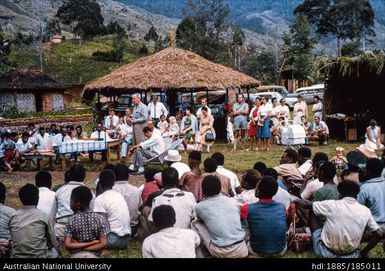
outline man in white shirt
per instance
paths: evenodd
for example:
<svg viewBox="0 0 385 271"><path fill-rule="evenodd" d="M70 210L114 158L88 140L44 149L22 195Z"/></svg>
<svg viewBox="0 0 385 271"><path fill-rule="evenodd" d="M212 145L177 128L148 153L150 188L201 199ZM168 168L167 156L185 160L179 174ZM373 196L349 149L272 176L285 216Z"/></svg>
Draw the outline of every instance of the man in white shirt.
<svg viewBox="0 0 385 271"><path fill-rule="evenodd" d="M325 258L352 258L365 257L370 250L377 244L381 237L381 233L377 224L368 208L358 203L356 199L361 188L356 183L349 181L342 181L338 186L338 190L341 200L329 200L313 202L302 200L296 200L297 204L302 207L313 211L314 215L310 215L309 225L312 232L313 251L317 256ZM360 252L358 251L361 244L361 240L365 230L373 233L372 237L367 246ZM326 220L322 228L321 217Z"/></svg>
<svg viewBox="0 0 385 271"><path fill-rule="evenodd" d="M176 221L176 214L172 206L162 205L155 208L153 212L153 220L156 230L156 232L145 239L142 246L142 254L143 258L196 258L196 249L200 243L200 238L195 231L188 229L182 229L173 227Z"/></svg>
<svg viewBox="0 0 385 271"><path fill-rule="evenodd" d="M136 186L129 184L129 172L128 167L124 164L117 164L114 171L116 175L116 180L112 189L122 195L126 202L129 210L130 215L131 237L135 236L138 229L139 220L139 216L140 200L141 194L139 190Z"/></svg>
<svg viewBox="0 0 385 271"><path fill-rule="evenodd" d="M64 232L67 221L69 217L73 215L73 212L70 206L71 193L73 189L79 186L84 185L84 180L86 176L85 168L79 164L74 164L69 171L69 175L70 181L61 186L56 192L55 199L54 208L52 212L55 216L55 222L54 228L56 237L60 239L58 240L64 241Z"/></svg>
<svg viewBox="0 0 385 271"><path fill-rule="evenodd" d="M48 148L47 143L49 139L49 135L46 131L44 127L40 127L39 130L39 131L36 137L36 149L39 150L46 150Z"/></svg>
<svg viewBox="0 0 385 271"><path fill-rule="evenodd" d="M239 179L235 173L225 168L224 167L224 162L225 158L223 154L219 152L215 152L211 157L217 161L217 168L216 172L220 174L225 176L230 179L231 185L232 190L234 195L241 193L243 190L240 185Z"/></svg>
<svg viewBox="0 0 385 271"><path fill-rule="evenodd" d="M106 215L106 217L109 223L111 231L107 236L108 240L107 249L126 249L129 242L131 233L130 220L130 213L126 202L124 198L120 193L113 190L114 183L116 178L114 172L108 169L104 169L99 176L99 182L101 194L95 199L93 211L99 213Z"/></svg>
<svg viewBox="0 0 385 271"><path fill-rule="evenodd" d="M149 159L155 157L164 152L165 148L164 142L161 136L153 132L153 130L147 126L142 129L144 136L148 139L134 146L130 150L130 152L133 152L133 155L129 169L130 171L134 171L136 165L139 167L137 174L144 174L144 162Z"/></svg>
<svg viewBox="0 0 385 271"><path fill-rule="evenodd" d="M206 107L209 115L211 115L211 110L208 106L208 103L206 98L203 98L201 101L201 107L197 110L196 117L199 121L202 116L201 108L202 109L204 107Z"/></svg>
<svg viewBox="0 0 385 271"><path fill-rule="evenodd" d="M18 140L16 144L16 148L21 156L25 154L33 151L33 146L29 141L29 136L28 132L23 132L22 137Z"/></svg>
<svg viewBox="0 0 385 271"><path fill-rule="evenodd" d="M159 134L157 135L162 136L161 132L155 125L155 121L153 120L148 120L147 122L147 126L151 128L155 134Z"/></svg>
<svg viewBox="0 0 385 271"><path fill-rule="evenodd" d="M169 167L162 170L162 182L164 190L163 193L155 198L152 203L152 207L148 219L149 221L153 222L153 212L156 207L162 205L169 205L173 207L175 211L176 215L176 221L174 227L177 228L190 229L190 225L191 221L195 218L195 211L196 201L194 195L191 193L177 188L179 182L178 173L176 169Z"/></svg>
<svg viewBox="0 0 385 271"><path fill-rule="evenodd" d="M152 101L148 104L147 109L148 107L148 113L151 118L155 123L156 124L159 122L161 114L162 115L167 116L168 114L168 112L166 108L163 103L158 101L158 97L155 95L152 96Z"/></svg>
<svg viewBox="0 0 385 271"><path fill-rule="evenodd" d="M307 147L302 147L298 149L298 166L299 164L298 170L301 174L304 178L305 176L305 175L313 169L311 157L311 149Z"/></svg>
<svg viewBox="0 0 385 271"><path fill-rule="evenodd" d="M39 171L35 176L35 185L38 187L39 191L39 199L38 203L37 208L40 209L46 213L50 216L54 216L53 212L55 203L55 199L56 193L50 190L52 185L52 178L51 174L47 171Z"/></svg>
<svg viewBox="0 0 385 271"><path fill-rule="evenodd" d="M119 124L119 117L115 115L115 110L112 108L110 108L109 111L109 115L105 117L104 124L104 128L105 126L106 131L110 136L113 135L114 132L116 128Z"/></svg>
<svg viewBox="0 0 385 271"><path fill-rule="evenodd" d="M90 138L91 140L104 141L110 141L111 139L108 134L104 130L103 132L103 127L102 123L97 123L96 129L97 130L92 133L91 132ZM89 160L92 161L93 161L93 154L96 152L92 151L89 151ZM100 151L102 154L102 160L105 161L106 159L106 151Z"/></svg>
<svg viewBox="0 0 385 271"><path fill-rule="evenodd" d="M62 142L66 142L71 140L67 133L67 129L65 127L61 127L60 132L60 133L55 135L53 138L53 149L56 155L55 164L59 164L60 162L60 154L59 149Z"/></svg>
<svg viewBox="0 0 385 271"><path fill-rule="evenodd" d="M311 133L310 134L310 140L317 141L319 142L319 145L327 145L327 141L329 137L329 129L327 125L323 120L322 122L318 116L315 116L314 118L314 122Z"/></svg>
<svg viewBox="0 0 385 271"><path fill-rule="evenodd" d="M169 150L166 157L165 158L166 163L167 161L167 165L171 167L176 169L178 172L178 179L180 179L184 173L189 172L191 171L190 167L186 164L182 162L180 162L182 159L181 155L179 154L178 150Z"/></svg>

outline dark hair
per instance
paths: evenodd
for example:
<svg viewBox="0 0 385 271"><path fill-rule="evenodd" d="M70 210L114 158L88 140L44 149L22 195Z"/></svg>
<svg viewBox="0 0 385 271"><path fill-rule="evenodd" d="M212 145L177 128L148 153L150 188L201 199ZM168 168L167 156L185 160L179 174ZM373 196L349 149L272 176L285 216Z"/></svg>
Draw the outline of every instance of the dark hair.
<svg viewBox="0 0 385 271"><path fill-rule="evenodd" d="M204 111L208 112L208 111L207 107L203 106L201 109L201 111Z"/></svg>
<svg viewBox="0 0 385 271"><path fill-rule="evenodd" d="M147 167L144 172L144 177L146 182L150 182L155 180L154 179L155 174L159 172L159 171L153 168L151 168Z"/></svg>
<svg viewBox="0 0 385 271"><path fill-rule="evenodd" d="M145 126L142 130L143 133L151 132L152 130L153 129L148 126Z"/></svg>
<svg viewBox="0 0 385 271"><path fill-rule="evenodd" d="M319 170L319 174L323 173L322 174L322 176L329 180L332 180L336 174L336 167L333 163L326 161L320 166Z"/></svg>
<svg viewBox="0 0 385 271"><path fill-rule="evenodd" d="M70 173L69 173L71 181L82 182L83 182L86 176L86 172L84 167L80 164L75 164L70 167Z"/></svg>
<svg viewBox="0 0 385 271"><path fill-rule="evenodd" d="M210 157L216 160L218 165L223 166L224 164L225 157L224 156L221 152L216 152Z"/></svg>
<svg viewBox="0 0 385 271"><path fill-rule="evenodd" d="M371 119L370 122L370 126L376 126L377 125L377 121L375 119Z"/></svg>
<svg viewBox="0 0 385 271"><path fill-rule="evenodd" d="M218 177L217 176L209 175L203 179L202 186L202 192L205 197L209 197L214 196L219 194L221 190L221 183Z"/></svg>
<svg viewBox="0 0 385 271"><path fill-rule="evenodd" d="M302 95L297 95L297 98L302 98Z"/></svg>
<svg viewBox="0 0 385 271"><path fill-rule="evenodd" d="M199 161L201 161L201 152L197 151L191 151L188 156L188 159Z"/></svg>
<svg viewBox="0 0 385 271"><path fill-rule="evenodd" d="M50 189L52 185L52 174L51 176L50 172L46 171L42 170L44 171L39 171L35 176L35 185L38 187L45 187Z"/></svg>
<svg viewBox="0 0 385 271"><path fill-rule="evenodd" d="M187 110L191 111L189 112L193 114L194 112L193 108L190 106L189 106L185 109Z"/></svg>
<svg viewBox="0 0 385 271"><path fill-rule="evenodd" d="M342 181L338 184L337 189L341 198L347 197L351 197L356 198L360 191L360 188L358 184L354 182L350 181Z"/></svg>
<svg viewBox="0 0 385 271"><path fill-rule="evenodd" d="M28 132L23 132L22 135L22 137L28 137L29 139L30 136Z"/></svg>
<svg viewBox="0 0 385 271"><path fill-rule="evenodd" d="M27 184L20 188L18 195L19 193L19 197L23 205L32 205L37 206L39 199L39 191L37 187L35 185L31 184Z"/></svg>
<svg viewBox="0 0 385 271"><path fill-rule="evenodd" d="M296 163L298 160L298 155L296 151L292 149L286 149L285 152L288 158L289 157L291 159L292 163Z"/></svg>
<svg viewBox="0 0 385 271"><path fill-rule="evenodd" d="M271 99L273 103L273 101L277 101L277 99L278 98L274 97Z"/></svg>
<svg viewBox="0 0 385 271"><path fill-rule="evenodd" d="M318 116L314 116L314 121L316 119L320 119L320 117Z"/></svg>
<svg viewBox="0 0 385 271"><path fill-rule="evenodd" d="M270 176L264 176L260 181L257 186L257 197L259 197L259 199L270 199L277 193L278 189L278 185L275 179L274 179Z"/></svg>
<svg viewBox="0 0 385 271"><path fill-rule="evenodd" d="M64 174L64 182L67 183L71 181L70 170L66 170Z"/></svg>
<svg viewBox="0 0 385 271"><path fill-rule="evenodd" d="M320 100L320 97L317 95L316 95L312 98L315 99Z"/></svg>
<svg viewBox="0 0 385 271"><path fill-rule="evenodd" d="M298 149L298 155L305 158L310 158L311 156L311 149L307 147L302 147Z"/></svg>
<svg viewBox="0 0 385 271"><path fill-rule="evenodd" d="M153 222L156 228L158 229L162 229L170 227L173 227L176 221L176 215L175 211L173 207L169 205L162 205L155 207L153 211Z"/></svg>
<svg viewBox="0 0 385 271"><path fill-rule="evenodd" d="M83 210L89 207L89 205L93 197L92 193L89 188L88 188L85 186L78 186L72 190L71 197L71 199L80 204L81 205L81 209Z"/></svg>
<svg viewBox="0 0 385 271"><path fill-rule="evenodd" d="M28 123L28 125L26 126L31 127L35 127L34 123Z"/></svg>
<svg viewBox="0 0 385 271"><path fill-rule="evenodd" d="M43 127L41 127L40 126L39 131L43 131L41 130L45 131L47 129ZM47 128L48 128L48 127L47 126Z"/></svg>
<svg viewBox="0 0 385 271"><path fill-rule="evenodd" d="M204 168L205 172L211 173L216 171L217 170L217 166L218 164L216 160L212 158L206 158L204 161Z"/></svg>
<svg viewBox="0 0 385 271"><path fill-rule="evenodd" d="M163 169L162 174L162 183L164 188L171 188L176 187L179 181L178 171L174 168L170 167L166 167L168 168Z"/></svg>
<svg viewBox="0 0 385 271"><path fill-rule="evenodd" d="M263 176L269 176L275 179L276 181L278 178L278 172L273 168L269 168L265 170Z"/></svg>
<svg viewBox="0 0 385 271"><path fill-rule="evenodd" d="M322 152L317 152L314 156L312 160L312 163L314 167L317 167L317 164L319 164L319 162L325 161L329 161L328 155L326 153Z"/></svg>
<svg viewBox="0 0 385 271"><path fill-rule="evenodd" d="M242 181L244 185L244 188L247 190L255 189L258 183L261 179L262 177L258 170L250 169L245 172L242 177Z"/></svg>
<svg viewBox="0 0 385 271"><path fill-rule="evenodd" d="M4 203L5 202L6 192L6 188L4 184L0 182L0 203Z"/></svg>
<svg viewBox="0 0 385 271"><path fill-rule="evenodd" d="M108 169L112 171L115 171L116 166L115 165L111 163L107 163L103 168L104 169Z"/></svg>
<svg viewBox="0 0 385 271"><path fill-rule="evenodd" d="M256 162L253 167L254 170L257 170L262 176L264 173L264 172L267 168L266 164L262 162Z"/></svg>
<svg viewBox="0 0 385 271"><path fill-rule="evenodd" d="M366 172L370 174L371 178L380 177L384 168L384 165L382 161L376 158L371 158L367 160L366 165Z"/></svg>
<svg viewBox="0 0 385 271"><path fill-rule="evenodd" d="M129 170L127 166L124 164L120 163L115 166L115 171L114 171L116 175L116 181L127 180L129 179Z"/></svg>
<svg viewBox="0 0 385 271"><path fill-rule="evenodd" d="M106 188L112 188L114 185L115 179L116 181L116 176L114 172L113 171L108 169L104 169L99 175L99 181L98 183L101 187Z"/></svg>

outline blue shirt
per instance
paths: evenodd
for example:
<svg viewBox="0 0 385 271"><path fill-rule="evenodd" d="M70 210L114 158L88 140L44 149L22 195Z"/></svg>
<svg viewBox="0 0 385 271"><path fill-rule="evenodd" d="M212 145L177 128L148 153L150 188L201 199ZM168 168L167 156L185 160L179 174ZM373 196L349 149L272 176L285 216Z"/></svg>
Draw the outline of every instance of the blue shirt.
<svg viewBox="0 0 385 271"><path fill-rule="evenodd" d="M13 140L9 139L5 140L2 144L2 149L5 150L15 150L16 148L16 144Z"/></svg>
<svg viewBox="0 0 385 271"><path fill-rule="evenodd" d="M276 254L284 250L286 246L286 212L284 206L274 201L268 202L260 201L256 203L248 205L247 220L250 232L250 245L254 252L266 255L271 255Z"/></svg>
<svg viewBox="0 0 385 271"><path fill-rule="evenodd" d="M385 181L383 177L377 177L379 178L374 178L363 183L360 188L360 192L358 195L357 201L361 204L369 208L376 222L385 222Z"/></svg>
<svg viewBox="0 0 385 271"><path fill-rule="evenodd" d="M196 206L196 213L206 226L210 235L212 243L221 247L231 245L244 239L245 233L241 225L239 208L233 200L221 194L220 195L214 196L200 202Z"/></svg>

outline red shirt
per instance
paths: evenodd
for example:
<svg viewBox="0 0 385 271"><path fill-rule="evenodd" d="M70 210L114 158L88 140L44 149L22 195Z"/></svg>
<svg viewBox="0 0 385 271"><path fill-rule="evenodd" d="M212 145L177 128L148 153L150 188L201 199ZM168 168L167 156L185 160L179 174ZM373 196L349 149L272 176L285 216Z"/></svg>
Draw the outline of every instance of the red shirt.
<svg viewBox="0 0 385 271"><path fill-rule="evenodd" d="M157 185L156 181L152 181L144 184L144 187L141 196L143 204L143 206L146 202L148 198L152 193L160 190L159 186Z"/></svg>

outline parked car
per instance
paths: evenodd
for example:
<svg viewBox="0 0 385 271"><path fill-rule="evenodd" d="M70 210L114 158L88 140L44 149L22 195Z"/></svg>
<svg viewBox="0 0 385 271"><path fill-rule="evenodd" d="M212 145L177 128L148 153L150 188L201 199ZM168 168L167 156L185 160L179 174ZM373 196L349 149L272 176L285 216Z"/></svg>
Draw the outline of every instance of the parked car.
<svg viewBox="0 0 385 271"><path fill-rule="evenodd" d="M285 97L286 103L286 104L289 108L291 111L294 107L294 105L297 101L297 98L298 94L294 93L290 93Z"/></svg>
<svg viewBox="0 0 385 271"><path fill-rule="evenodd" d="M260 86L256 88L257 93L264 92L276 92L280 94L281 96L286 97L289 93L285 86L271 85L267 85L265 86Z"/></svg>
<svg viewBox="0 0 385 271"><path fill-rule="evenodd" d="M304 101L308 104L310 104L314 103L313 98L314 100L314 96L319 96L321 100L322 98L323 100L324 90L324 84L316 84L318 85L314 85L307 87L298 88L295 92L296 95L300 95L302 96Z"/></svg>

